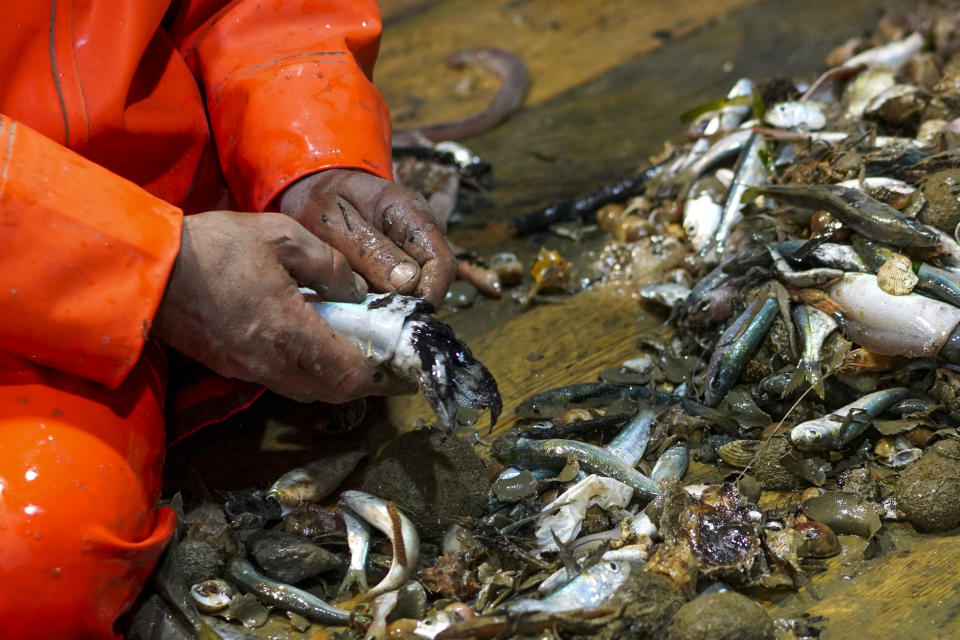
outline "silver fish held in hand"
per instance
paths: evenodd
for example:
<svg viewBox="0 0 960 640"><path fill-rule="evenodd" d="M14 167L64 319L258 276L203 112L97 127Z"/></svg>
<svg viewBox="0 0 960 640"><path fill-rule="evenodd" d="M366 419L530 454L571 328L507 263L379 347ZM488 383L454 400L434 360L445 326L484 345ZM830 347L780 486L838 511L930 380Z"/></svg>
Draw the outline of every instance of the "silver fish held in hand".
<svg viewBox="0 0 960 640"><path fill-rule="evenodd" d="M433 306L421 299L393 294L370 294L363 303L349 303L317 301L311 296L311 290L302 290L322 318L335 330L357 344L370 364L384 367L404 379L417 383L443 426L450 432L455 427L458 407L462 406L474 409L490 408L492 426L502 410L502 401L495 380L486 367L475 358L468 347L456 337L452 329L432 316Z"/></svg>

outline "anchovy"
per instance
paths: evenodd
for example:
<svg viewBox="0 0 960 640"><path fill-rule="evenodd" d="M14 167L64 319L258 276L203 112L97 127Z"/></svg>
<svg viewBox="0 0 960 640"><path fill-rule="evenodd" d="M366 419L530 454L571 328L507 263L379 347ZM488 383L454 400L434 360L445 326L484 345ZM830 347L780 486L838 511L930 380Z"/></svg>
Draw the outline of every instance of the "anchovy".
<svg viewBox="0 0 960 640"><path fill-rule="evenodd" d="M651 472L651 479L658 484L668 481L680 480L687 471L689 464L689 447L686 442L681 441L668 449L658 458Z"/></svg>
<svg viewBox="0 0 960 640"><path fill-rule="evenodd" d="M501 463L520 467L537 468L562 469L571 457L577 461L582 471L613 478L630 486L641 499L649 500L660 494L656 484L648 477L625 463L615 454L603 447L579 441L558 439L538 440L519 438L516 443L502 451L497 456Z"/></svg>
<svg viewBox="0 0 960 640"><path fill-rule="evenodd" d="M793 308L792 314L803 340L803 353L793 377L784 392L785 397L797 389L804 378L809 382L821 399L825 399L825 393L820 358L820 351L824 341L829 334L838 327L836 321L829 315L812 306L805 304L799 304Z"/></svg>
<svg viewBox="0 0 960 640"><path fill-rule="evenodd" d="M507 612L512 615L517 615L538 612L558 613L580 609L589 609L598 607L622 586L633 571L641 571L647 559L647 553L638 549L630 553L618 553L616 559L604 559L583 572L567 584L542 599L531 598L516 600L505 605Z"/></svg>
<svg viewBox="0 0 960 640"><path fill-rule="evenodd" d="M803 268L808 267L823 267L841 270L847 272L855 271L869 272L870 268L851 245L826 242L820 244L815 247L801 259L794 258L793 254L799 249L806 244L806 240L790 240L774 244L774 246L792 266Z"/></svg>
<svg viewBox="0 0 960 640"><path fill-rule="evenodd" d="M265 603L296 613L316 622L339 626L347 626L355 617L348 611L333 607L316 596L299 588L270 579L257 572L249 561L235 557L227 566L226 577L244 590L254 594Z"/></svg>
<svg viewBox="0 0 960 640"><path fill-rule="evenodd" d="M529 418L553 418L561 415L571 408L594 408L607 406L625 395L634 400L647 400L650 396L650 389L642 386L617 384L608 382L591 382L589 383L578 383L554 388L535 394L519 404L514 411L517 416ZM660 392L654 392L654 403L659 404L675 404L681 401L680 397Z"/></svg>
<svg viewBox="0 0 960 640"><path fill-rule="evenodd" d="M748 128L744 128L731 133L712 144L706 152L690 166L689 170L693 177L698 177L717 164L733 156L742 152L752 138L753 132Z"/></svg>
<svg viewBox="0 0 960 640"><path fill-rule="evenodd" d="M773 259L773 271L779 280L794 287L807 288L818 287L843 277L844 273L842 270L823 267L817 267L801 271L797 271L792 268L782 254L773 247L768 245L768 249Z"/></svg>
<svg viewBox="0 0 960 640"><path fill-rule="evenodd" d="M913 393L906 387L895 387L868 394L828 415L801 423L791 430L791 439L798 448L805 450L839 450L862 433L869 425L869 419L875 418L892 405Z"/></svg>
<svg viewBox="0 0 960 640"><path fill-rule="evenodd" d="M417 532L411 521L401 512L394 503L360 491L350 490L341 494L341 501L356 514L385 534L393 545L393 558L386 576L366 593L366 598L370 599L378 595L398 588L407 581L417 568L420 542Z"/></svg>
<svg viewBox="0 0 960 640"><path fill-rule="evenodd" d="M637 413L616 437L611 440L605 447L608 451L617 457L630 467L634 467L643 456L650 437L652 423L670 407L666 404L648 405L640 407Z"/></svg>
<svg viewBox="0 0 960 640"><path fill-rule="evenodd" d="M891 207L868 196L857 190L831 185L794 186L782 185L768 185L754 187L745 194L746 199L762 194L808 209L826 209L857 232L870 238L899 246L933 247L938 244L939 239L936 233L913 218L907 217Z"/></svg>
<svg viewBox="0 0 960 640"><path fill-rule="evenodd" d="M736 382L750 357L762 341L774 320L778 310L778 303L774 296L759 296L747 308L722 334L714 350L708 367L707 382L704 397L704 404L708 407L716 407Z"/></svg>
<svg viewBox="0 0 960 640"><path fill-rule="evenodd" d="M742 211L745 197L749 189L767 183L767 171L761 153L765 144L764 138L756 133L752 133L748 143L741 154L734 171L734 177L725 202L717 232L714 238L712 250L719 256L724 252L724 245L727 238L734 225L742 219ZM705 254L706 250L701 250L700 254Z"/></svg>
<svg viewBox="0 0 960 640"><path fill-rule="evenodd" d="M366 566L370 545L370 532L364 522L356 517L347 509L341 509L341 517L346 528L348 547L350 551L350 563L346 574L338 589L338 599L344 599L350 596L355 588L359 589L360 594L368 591L368 587L366 575Z"/></svg>

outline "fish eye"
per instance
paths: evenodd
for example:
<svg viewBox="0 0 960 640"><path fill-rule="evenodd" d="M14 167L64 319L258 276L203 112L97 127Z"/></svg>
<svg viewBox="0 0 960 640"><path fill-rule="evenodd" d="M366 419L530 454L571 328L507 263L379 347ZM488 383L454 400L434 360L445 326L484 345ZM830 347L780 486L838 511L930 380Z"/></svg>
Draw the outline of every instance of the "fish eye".
<svg viewBox="0 0 960 640"><path fill-rule="evenodd" d="M609 562L608 567L611 571L618 572L620 569L619 564L616 562Z"/></svg>
<svg viewBox="0 0 960 640"><path fill-rule="evenodd" d="M807 438L815 440L820 438L822 436L818 430L812 428L808 428L805 433Z"/></svg>
<svg viewBox="0 0 960 640"><path fill-rule="evenodd" d="M710 387L713 389L717 389L720 385L720 380L718 376L710 381Z"/></svg>

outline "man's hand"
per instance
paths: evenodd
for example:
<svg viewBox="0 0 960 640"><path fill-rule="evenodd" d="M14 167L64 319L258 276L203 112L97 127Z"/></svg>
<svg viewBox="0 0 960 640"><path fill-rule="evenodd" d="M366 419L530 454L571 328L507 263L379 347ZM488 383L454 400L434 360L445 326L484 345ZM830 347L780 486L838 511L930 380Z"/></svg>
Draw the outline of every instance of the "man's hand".
<svg viewBox="0 0 960 640"><path fill-rule="evenodd" d="M328 326L297 290L300 285L311 287L330 301L362 301L367 287L340 252L321 241L288 216L276 213L242 213L215 211L185 217L181 248L151 331L160 340L223 375L260 383L287 397L303 401L321 400L336 403L370 395L385 395L409 390L409 386L367 365L357 346Z"/></svg>
<svg viewBox="0 0 960 640"><path fill-rule="evenodd" d="M445 221L436 220L424 198L405 187L361 171L338 169L330 169L302 178L286 190L280 200L280 211L291 216L311 232L341 252L355 271L363 275L375 290L382 292L394 291L423 297L438 307L456 274L456 260L445 239Z"/></svg>

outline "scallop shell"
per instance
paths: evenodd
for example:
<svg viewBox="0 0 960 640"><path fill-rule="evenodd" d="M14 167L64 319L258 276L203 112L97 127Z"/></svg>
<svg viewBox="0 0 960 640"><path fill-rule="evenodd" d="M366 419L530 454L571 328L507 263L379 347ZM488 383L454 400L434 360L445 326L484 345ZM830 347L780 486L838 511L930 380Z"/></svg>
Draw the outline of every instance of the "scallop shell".
<svg viewBox="0 0 960 640"><path fill-rule="evenodd" d="M891 295L906 295L911 293L919 278L913 271L910 259L905 256L898 255L890 258L881 266L877 273L877 284L880 289Z"/></svg>
<svg viewBox="0 0 960 640"><path fill-rule="evenodd" d="M745 468L754 459L761 444L761 440L736 440L720 446L716 452L723 461L732 466L739 468Z"/></svg>

